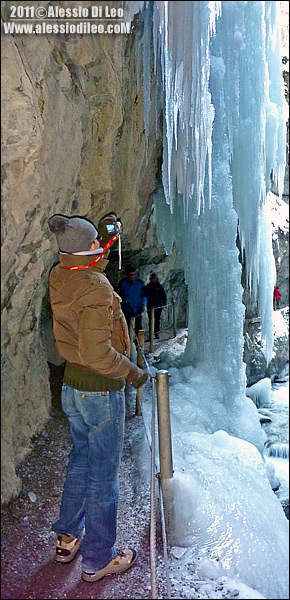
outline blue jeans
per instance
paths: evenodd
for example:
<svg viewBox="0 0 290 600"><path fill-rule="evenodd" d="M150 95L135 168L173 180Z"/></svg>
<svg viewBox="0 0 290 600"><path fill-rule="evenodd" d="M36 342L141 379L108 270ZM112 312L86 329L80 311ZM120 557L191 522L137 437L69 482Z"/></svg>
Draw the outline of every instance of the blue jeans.
<svg viewBox="0 0 290 600"><path fill-rule="evenodd" d="M116 392L90 392L80 391L63 384L62 391L62 407L69 420L73 447L69 459L68 471L62 497L59 518L52 526L52 530L58 533L65 533L76 538L84 537L81 544L82 566L84 570L93 572L102 568L116 556L116 550L114 546L116 539L117 511L119 492L119 486L118 477L124 439L125 405L125 396L123 390Z"/></svg>

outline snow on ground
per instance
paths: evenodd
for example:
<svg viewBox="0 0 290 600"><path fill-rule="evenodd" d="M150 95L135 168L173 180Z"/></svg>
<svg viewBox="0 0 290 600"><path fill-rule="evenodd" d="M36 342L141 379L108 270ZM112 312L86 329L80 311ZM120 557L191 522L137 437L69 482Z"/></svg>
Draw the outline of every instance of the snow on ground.
<svg viewBox="0 0 290 600"><path fill-rule="evenodd" d="M272 234L275 240L278 235L278 229L286 233L289 231L289 206L283 199L276 195L271 192L269 192L267 199L271 217L272 227Z"/></svg>
<svg viewBox="0 0 290 600"><path fill-rule="evenodd" d="M164 491L170 523L169 541L170 575L175 591L180 592L180 598L217 598L221 587L228 589L229 597L282 599L288 597L288 537L289 525L277 496L273 493L269 480L269 471L262 455L252 443L229 434L231 427L230 419L235 415L226 410L220 400L218 384L211 380L209 373L191 366L182 367L179 360L186 341L186 332L178 340L168 345L166 354L160 350L153 355L161 361L155 365L159 369L168 367L170 375L170 405L174 474L173 479L165 484ZM243 421L243 430L247 430L247 421L260 418L252 399L245 397ZM150 424L151 412L151 388L148 383L143 390L143 413L145 421ZM139 447L138 470L146 456L141 443ZM170 366L175 361L180 367Z"/></svg>
<svg viewBox="0 0 290 600"><path fill-rule="evenodd" d="M288 338L289 332L289 309L288 307L277 310L273 311L274 338L275 337L282 337L287 336Z"/></svg>
<svg viewBox="0 0 290 600"><path fill-rule="evenodd" d="M249 396L258 408L261 406L265 407L269 406L270 402L271 402L270 398L271 392L271 378L263 378L248 388L247 387L246 394L248 398Z"/></svg>

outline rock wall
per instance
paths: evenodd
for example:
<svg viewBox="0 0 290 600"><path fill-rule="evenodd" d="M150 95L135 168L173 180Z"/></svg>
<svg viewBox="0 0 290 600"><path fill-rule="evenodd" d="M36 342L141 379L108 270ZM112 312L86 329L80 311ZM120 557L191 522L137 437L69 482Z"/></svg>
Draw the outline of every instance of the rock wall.
<svg viewBox="0 0 290 600"><path fill-rule="evenodd" d="M154 189L157 163L161 150L161 132L156 138L155 115L152 115L152 134L149 138L147 160L145 156L145 141L142 97L137 93L134 33L129 35L95 36L52 35L48 36L2 36L2 118L3 134L2 165L3 180L2 223L2 284L2 503L19 493L21 483L15 473L15 467L29 450L30 439L42 429L49 417L51 397L45 340L47 326L47 291L49 270L57 258L57 243L46 225L52 213L81 214L96 220L109 210L115 210L123 220L125 245L132 252L146 248L154 260L164 249L149 250L150 240L146 242L146 232L151 209L150 195ZM6 20L11 2L1 2L2 18ZM71 2L60 2L61 6L69 6ZM110 5L110 1L97 4Z"/></svg>

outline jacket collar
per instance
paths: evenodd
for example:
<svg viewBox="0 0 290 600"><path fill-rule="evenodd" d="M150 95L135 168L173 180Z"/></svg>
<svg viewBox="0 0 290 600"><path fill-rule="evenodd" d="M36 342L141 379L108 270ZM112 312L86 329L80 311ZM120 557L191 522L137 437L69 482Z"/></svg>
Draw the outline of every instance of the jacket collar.
<svg viewBox="0 0 290 600"><path fill-rule="evenodd" d="M63 254L59 254L60 267L69 267L76 266L80 265L85 266L89 264L94 260L94 256L90 256L86 255L86 256ZM88 268L87 270L89 272L93 271L102 272L104 271L109 262L107 259L102 258L93 266ZM82 269L81 271L86 271Z"/></svg>

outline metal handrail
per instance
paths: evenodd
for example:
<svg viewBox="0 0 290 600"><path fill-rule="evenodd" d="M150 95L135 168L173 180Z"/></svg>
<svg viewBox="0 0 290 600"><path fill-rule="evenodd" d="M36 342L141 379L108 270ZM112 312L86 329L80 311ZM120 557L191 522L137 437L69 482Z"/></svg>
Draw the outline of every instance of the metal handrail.
<svg viewBox="0 0 290 600"><path fill-rule="evenodd" d="M150 554L151 576L151 587L152 599L158 599L157 569L156 554L156 483L156 476L155 453L155 392L154 381L152 378L152 410L151 433L151 442L152 446L151 451L151 474L150 497Z"/></svg>
<svg viewBox="0 0 290 600"><path fill-rule="evenodd" d="M171 306L172 306L173 302L170 303L165 305L164 305L156 307L154 306L155 307L151 307L155 309L163 308L167 308ZM142 312L136 315L134 315L134 318L136 318L143 315L144 311L142 311ZM147 305L143 307L145 308L143 309L146 309ZM150 311L151 309L151 308L149 309Z"/></svg>
<svg viewBox="0 0 290 600"><path fill-rule="evenodd" d="M149 364L137 337L134 331L136 340L150 376L152 384L152 408L151 431L151 446L149 441L148 428L142 409L142 403L137 392L136 396L143 421L148 444L151 452L151 474L150 497L150 554L151 576L151 590L153 599L158 598L157 572L156 561L156 480L158 467L156 463L155 454L155 423L156 401L156 392L155 387L156 383L156 379L151 370ZM165 522L164 508L160 477L158 477L159 483L160 507L162 534L164 561L167 589L167 598L171 600L171 587L169 575L168 562L167 537Z"/></svg>

